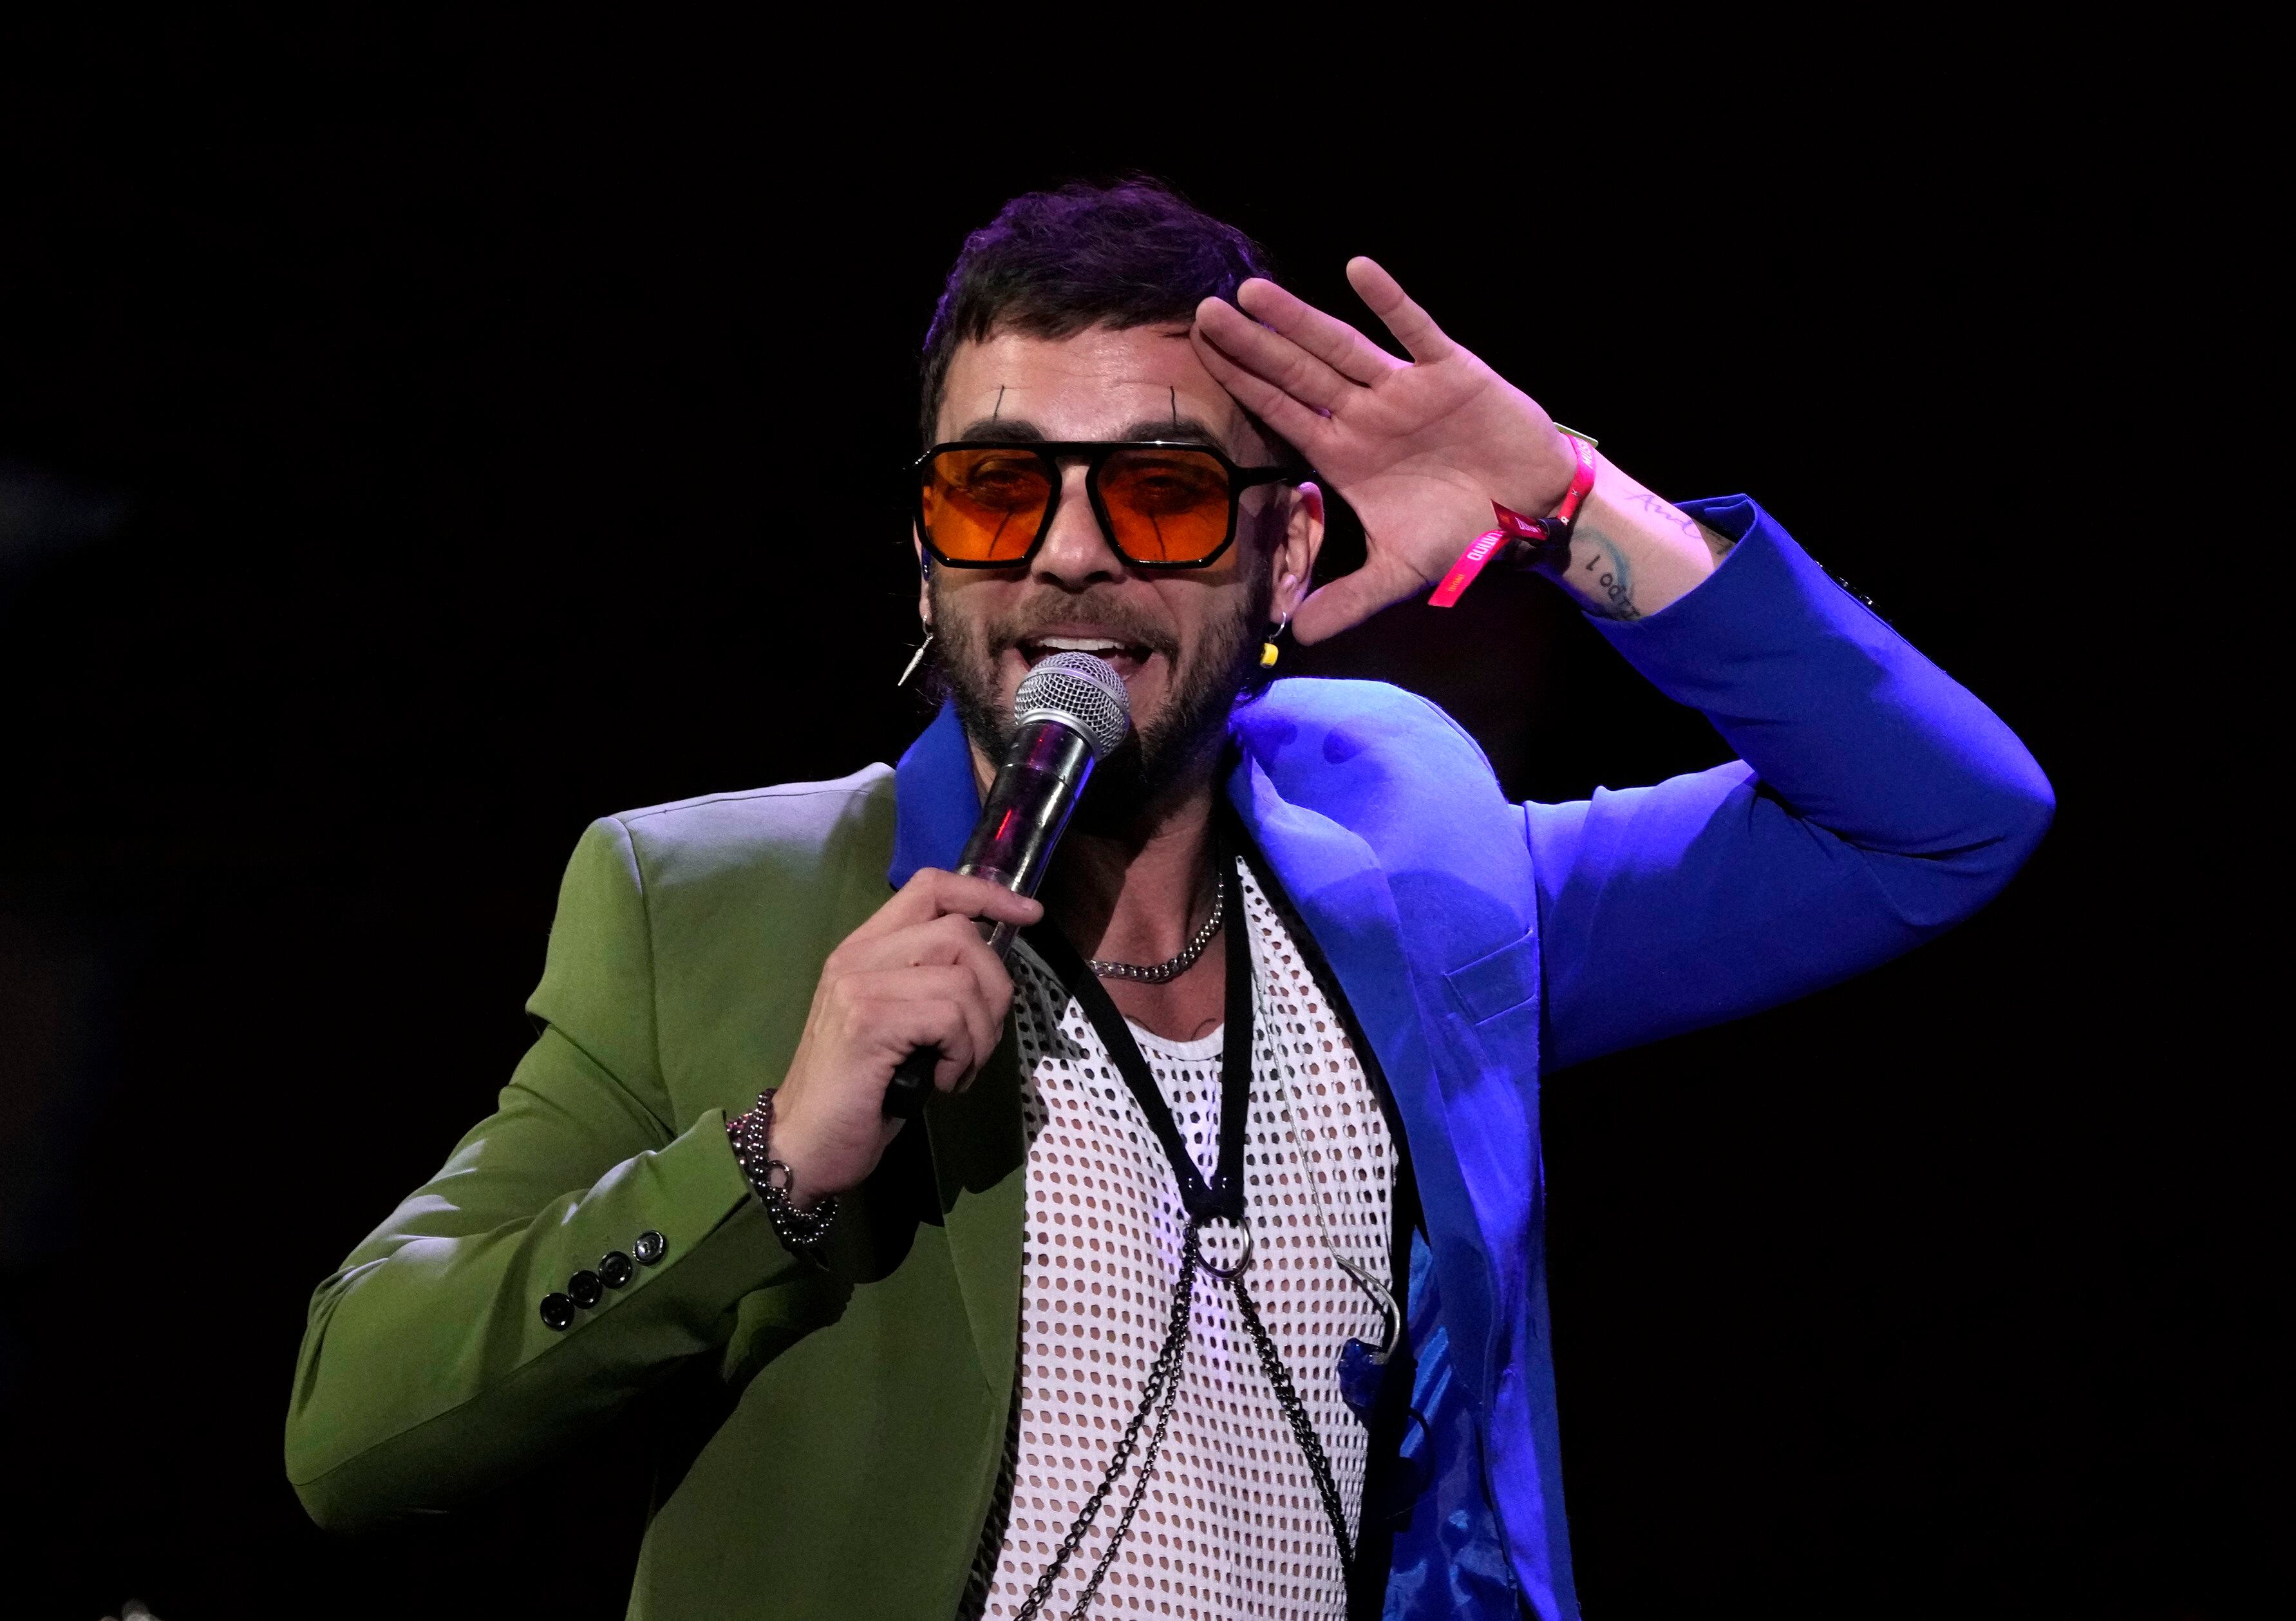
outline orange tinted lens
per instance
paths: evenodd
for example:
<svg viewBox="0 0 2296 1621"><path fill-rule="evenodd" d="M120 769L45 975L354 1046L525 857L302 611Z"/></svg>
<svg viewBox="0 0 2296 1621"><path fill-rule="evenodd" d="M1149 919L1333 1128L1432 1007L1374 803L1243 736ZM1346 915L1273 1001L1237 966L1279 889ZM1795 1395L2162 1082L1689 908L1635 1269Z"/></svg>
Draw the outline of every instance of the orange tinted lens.
<svg viewBox="0 0 2296 1621"><path fill-rule="evenodd" d="M1019 562L1034 543L1054 487L1040 459L1027 451L985 449L944 451L933 458L922 490L921 522L929 539L944 556L964 562Z"/></svg>
<svg viewBox="0 0 2296 1621"><path fill-rule="evenodd" d="M1130 560L1150 563L1197 563L1214 554L1227 538L1230 514L1230 488L1225 466L1212 455L1189 450L1157 449L1116 452L1100 471L1098 490L1120 551Z"/></svg>

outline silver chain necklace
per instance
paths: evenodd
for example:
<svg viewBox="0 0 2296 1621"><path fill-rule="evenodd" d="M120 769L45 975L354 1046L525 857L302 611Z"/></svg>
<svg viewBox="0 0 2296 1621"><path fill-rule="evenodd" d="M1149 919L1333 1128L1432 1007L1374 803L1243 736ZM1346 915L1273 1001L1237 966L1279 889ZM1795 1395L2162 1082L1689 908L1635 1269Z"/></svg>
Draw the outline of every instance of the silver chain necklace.
<svg viewBox="0 0 2296 1621"><path fill-rule="evenodd" d="M1204 924L1177 954L1163 962L1145 966L1089 959L1086 965L1096 977L1122 979L1137 983L1159 984L1171 981L1193 965L1222 926L1224 910L1224 885L1215 882L1211 910Z"/></svg>

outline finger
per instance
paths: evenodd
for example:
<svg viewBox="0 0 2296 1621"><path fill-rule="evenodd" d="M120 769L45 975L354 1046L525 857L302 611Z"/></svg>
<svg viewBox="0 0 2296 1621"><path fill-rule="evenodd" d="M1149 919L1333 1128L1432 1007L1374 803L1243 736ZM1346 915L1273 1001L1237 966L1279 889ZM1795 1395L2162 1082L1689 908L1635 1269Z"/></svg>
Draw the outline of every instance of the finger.
<svg viewBox="0 0 2296 1621"><path fill-rule="evenodd" d="M951 993L964 1017L971 1057L960 1074L960 1082L968 1082L994 1049L1002 1033L1004 1010L990 977L1004 978L1002 966L976 936L970 953L949 970L961 976ZM980 959L984 957L988 960L985 968Z"/></svg>
<svg viewBox="0 0 2296 1621"><path fill-rule="evenodd" d="M976 934L963 944L954 965L971 975L976 997L985 1014L989 1029L1000 1032L1013 993L1011 978L1004 962Z"/></svg>
<svg viewBox="0 0 2296 1621"><path fill-rule="evenodd" d="M1303 601L1292 621L1292 634L1302 646L1311 645L1349 629L1424 588L1429 582L1406 567L1376 559L1319 588Z"/></svg>
<svg viewBox="0 0 2296 1621"><path fill-rule="evenodd" d="M1198 357L1215 380L1250 413L1313 460L1316 454L1316 444L1329 435L1329 418L1229 359L1196 328L1189 334Z"/></svg>
<svg viewBox="0 0 2296 1621"><path fill-rule="evenodd" d="M844 973L872 972L928 966L954 966L963 961L968 950L983 949L979 923L961 914L949 914L868 939L850 941L838 966Z"/></svg>
<svg viewBox="0 0 2296 1621"><path fill-rule="evenodd" d="M1208 298L1200 305L1195 327L1222 353L1309 407L1324 413L1332 410L1358 386L1292 340L1262 325L1224 300Z"/></svg>
<svg viewBox="0 0 2296 1621"><path fill-rule="evenodd" d="M1342 376L1359 384L1371 384L1402 364L1350 325L1313 306L1273 282L1255 276L1238 287L1235 302L1249 315L1325 363Z"/></svg>
<svg viewBox="0 0 2296 1621"><path fill-rule="evenodd" d="M895 974L911 970L939 969L963 975L957 989L976 1000L985 1010L983 1028L992 1035L1001 1028L1013 995L1012 979L1002 959L988 947L973 919L951 916L874 941L849 945L836 967L837 978Z"/></svg>
<svg viewBox="0 0 2296 1621"><path fill-rule="evenodd" d="M912 885L930 875L927 896L939 914L1012 923L1024 927L1039 920L1044 914L1041 903L991 880L934 869L922 869L912 878Z"/></svg>
<svg viewBox="0 0 2296 1621"><path fill-rule="evenodd" d="M1041 904L987 880L930 868L919 869L899 891L848 938L854 940L872 938L946 916L986 918L1027 927L1043 916Z"/></svg>
<svg viewBox="0 0 2296 1621"><path fill-rule="evenodd" d="M977 928L968 921L960 925L964 932L956 941L948 964L970 975L970 994L982 1013L981 1030L986 1038L982 1053L993 1048L1000 1035L1013 995L1012 980L1004 963L979 934Z"/></svg>
<svg viewBox="0 0 2296 1621"><path fill-rule="evenodd" d="M961 969L947 967L866 975L853 990L848 1001L849 1035L857 1056L871 1056L887 1075L913 1052L928 1048L937 1049L936 1085L953 1084L972 1070L985 1052L981 1045L984 1024L967 1016L967 1003L973 1000L972 978Z"/></svg>
<svg viewBox="0 0 2296 1621"><path fill-rule="evenodd" d="M1348 262L1347 277L1360 297L1415 361L1425 362L1439 359L1451 353L1455 346L1421 307L1409 298L1394 277L1372 259L1359 256Z"/></svg>
<svg viewBox="0 0 2296 1621"><path fill-rule="evenodd" d="M921 1015L927 1016L940 1033L914 1044L931 1047L939 1055L932 1082L937 1090L953 1094L977 1065L977 1048L960 1001L950 1000L914 1005Z"/></svg>
<svg viewBox="0 0 2296 1621"><path fill-rule="evenodd" d="M859 976L852 1006L857 1009L907 1003L955 1007L960 1015L964 1039L961 1073L968 1075L994 1049L1003 1032L1002 1000L983 984L984 970L977 962L970 962L881 970ZM865 1040L880 1039L896 1063L922 1041L892 1032L906 1028L897 1021L873 1024L886 1016L873 1011L857 1014L855 1034ZM975 949L988 958L988 973L1002 977L1002 967L976 938Z"/></svg>
<svg viewBox="0 0 2296 1621"><path fill-rule="evenodd" d="M960 1072L959 1090L967 1086L1001 1040L1013 994L1011 978L1002 960L988 948L969 919L950 919L964 934L951 943L947 959L922 968L898 965L865 976L889 995L928 995L954 1000L964 1013L971 1057Z"/></svg>

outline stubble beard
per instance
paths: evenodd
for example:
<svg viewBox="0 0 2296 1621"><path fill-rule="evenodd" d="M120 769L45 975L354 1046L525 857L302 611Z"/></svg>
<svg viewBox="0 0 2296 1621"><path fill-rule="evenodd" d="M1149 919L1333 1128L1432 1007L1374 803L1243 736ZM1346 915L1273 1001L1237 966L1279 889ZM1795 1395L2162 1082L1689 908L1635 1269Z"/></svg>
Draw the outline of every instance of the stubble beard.
<svg viewBox="0 0 2296 1621"><path fill-rule="evenodd" d="M1117 837L1148 831L1168 808L1197 791L1217 768L1231 711L1257 668L1256 642L1268 617L1274 586L1265 568L1255 568L1237 613L1208 628L1201 641L1183 661L1168 639L1124 621L1108 621L1109 633L1150 646L1165 655L1174 671L1166 701L1147 725L1136 728L1119 748L1098 763L1070 823L1077 831ZM948 610L937 572L930 585L939 670L969 738L992 762L1004 760L1016 731L1013 712L997 689L996 655L1029 633L1034 623L1078 618L1074 600L1046 604L1050 611L995 626L978 625Z"/></svg>

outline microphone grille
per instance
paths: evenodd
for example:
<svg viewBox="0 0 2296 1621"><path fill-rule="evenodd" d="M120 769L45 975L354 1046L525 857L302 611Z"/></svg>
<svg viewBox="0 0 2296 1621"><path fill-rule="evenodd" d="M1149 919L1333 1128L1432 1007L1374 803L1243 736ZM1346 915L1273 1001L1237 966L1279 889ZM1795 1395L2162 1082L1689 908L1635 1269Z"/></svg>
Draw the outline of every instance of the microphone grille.
<svg viewBox="0 0 2296 1621"><path fill-rule="evenodd" d="M1054 718L1067 722L1084 736L1096 762L1120 745L1131 729L1128 693L1119 675L1104 661L1083 651L1053 654L1031 668L1016 694L1016 721L1022 724L1035 719Z"/></svg>

